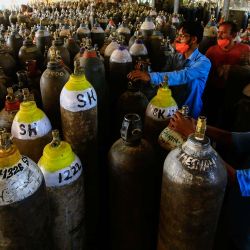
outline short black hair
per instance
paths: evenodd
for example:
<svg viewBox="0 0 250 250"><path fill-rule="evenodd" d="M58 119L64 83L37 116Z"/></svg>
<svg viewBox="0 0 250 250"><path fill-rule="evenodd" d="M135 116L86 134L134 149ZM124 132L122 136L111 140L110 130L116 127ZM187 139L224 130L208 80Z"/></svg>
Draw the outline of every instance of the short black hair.
<svg viewBox="0 0 250 250"><path fill-rule="evenodd" d="M232 21L225 21L221 23L220 22L219 27L223 25L227 25L231 27L231 32L229 33L234 34L236 34L238 32L238 28L236 23Z"/></svg>
<svg viewBox="0 0 250 250"><path fill-rule="evenodd" d="M179 27L180 30L182 28L184 32L190 35L190 36L194 36L197 37L197 43L199 44L201 41L203 37L203 33L204 29L202 25L198 22L183 22Z"/></svg>

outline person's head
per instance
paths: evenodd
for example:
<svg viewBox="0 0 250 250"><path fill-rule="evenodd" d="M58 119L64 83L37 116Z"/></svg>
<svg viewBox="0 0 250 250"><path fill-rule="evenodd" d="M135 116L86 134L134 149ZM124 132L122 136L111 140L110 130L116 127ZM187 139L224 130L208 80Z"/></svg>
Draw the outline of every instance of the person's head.
<svg viewBox="0 0 250 250"><path fill-rule="evenodd" d="M220 24L218 29L217 42L219 46L223 49L228 49L233 46L233 40L234 40L236 36L238 31L237 26L234 22L230 21L225 21Z"/></svg>
<svg viewBox="0 0 250 250"><path fill-rule="evenodd" d="M230 40L230 41L234 39L237 34L238 31L237 26L234 22L230 21L224 21L226 22L222 22L219 26L218 30L218 34L217 38L220 39L226 39Z"/></svg>
<svg viewBox="0 0 250 250"><path fill-rule="evenodd" d="M203 33L204 29L200 23L196 22L183 22L180 26L178 33L177 33L175 42L177 51L183 54L189 50L189 51L193 51L194 49L198 47L198 45L201 41L203 37ZM179 49L179 48L183 48L182 51L180 50ZM185 46L185 50L184 48Z"/></svg>

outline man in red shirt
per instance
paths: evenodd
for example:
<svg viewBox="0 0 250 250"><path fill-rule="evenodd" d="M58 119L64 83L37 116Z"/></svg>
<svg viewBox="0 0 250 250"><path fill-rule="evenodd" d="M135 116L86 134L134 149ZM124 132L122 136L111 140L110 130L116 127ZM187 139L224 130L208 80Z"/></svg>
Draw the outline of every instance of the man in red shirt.
<svg viewBox="0 0 250 250"><path fill-rule="evenodd" d="M223 100L225 86L227 75L230 65L242 64L245 58L249 57L250 53L250 46L245 44L235 43L234 40L237 34L237 27L235 23L230 21L225 21L219 25L218 32L217 41L217 45L210 47L207 51L206 55L210 60L212 64L206 91L204 97L204 110L207 116L209 121L218 126L218 111L221 104Z"/></svg>

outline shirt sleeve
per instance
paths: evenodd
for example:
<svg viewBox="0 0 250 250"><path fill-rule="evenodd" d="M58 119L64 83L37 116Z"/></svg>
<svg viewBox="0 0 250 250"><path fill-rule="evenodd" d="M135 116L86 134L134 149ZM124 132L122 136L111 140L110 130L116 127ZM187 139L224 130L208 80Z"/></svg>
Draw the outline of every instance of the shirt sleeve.
<svg viewBox="0 0 250 250"><path fill-rule="evenodd" d="M242 197L243 196L250 196L250 169L246 169L244 170L237 170L236 173L237 178L239 185Z"/></svg>
<svg viewBox="0 0 250 250"><path fill-rule="evenodd" d="M192 65L184 68L184 69L177 71L169 72L165 72L159 73L161 72L156 72L150 73L151 83L154 85L158 85L160 84L164 81L164 77L167 76L168 80L169 86L176 86L184 84L193 80L194 79L207 77L211 66L211 64L207 57L196 62Z"/></svg>

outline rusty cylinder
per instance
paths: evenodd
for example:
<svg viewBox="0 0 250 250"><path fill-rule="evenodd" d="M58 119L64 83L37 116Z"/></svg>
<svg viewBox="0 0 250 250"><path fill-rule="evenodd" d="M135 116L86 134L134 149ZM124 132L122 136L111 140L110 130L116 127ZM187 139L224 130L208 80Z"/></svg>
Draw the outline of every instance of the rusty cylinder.
<svg viewBox="0 0 250 250"><path fill-rule="evenodd" d="M84 207L83 167L79 158L73 152L70 145L66 142L60 140L58 130L52 131L53 138L52 142L46 145L43 152L43 155L39 161L38 164L44 174L49 200L51 216L52 240L54 250L71 249L84 249L84 218L85 214Z"/></svg>
<svg viewBox="0 0 250 250"><path fill-rule="evenodd" d="M79 66L76 62L74 75L72 74L62 90L60 97L60 107L61 113L62 129L65 140L71 145L74 152L80 157L81 161L86 163L85 186L86 193L85 197L86 205L86 228L87 245L93 245L97 244L96 237L98 226L97 224L99 219L99 170L97 167L97 131L98 133L97 124L97 95L93 87L87 80L85 76L81 71Z"/></svg>
<svg viewBox="0 0 250 250"><path fill-rule="evenodd" d="M49 118L51 122L53 127L60 129L61 128L60 105L60 94L63 87L68 80L70 76L67 70L65 69L60 61L56 59L56 54L51 52L51 58L48 63L47 68L43 73L40 80L40 87L42 99L43 107L45 112Z"/></svg>
<svg viewBox="0 0 250 250"><path fill-rule="evenodd" d="M13 138L14 143L17 145L21 153L26 155L30 157L34 162L38 162L38 161L42 155L43 149L46 144L48 144L51 139L51 128L52 130L51 124L48 118L43 111L38 108L35 101L30 97L27 89L23 89L24 101L20 104L20 108L15 117L12 124L11 131Z"/></svg>
<svg viewBox="0 0 250 250"><path fill-rule="evenodd" d="M0 250L16 250L20 249L31 250L38 249L36 250L50 249L49 246L50 240L48 239L49 225L49 217L48 202L46 192L44 179L41 171L33 161L27 157L20 154L16 146L11 144L10 139L10 135L3 129L1 129L0 134L0 188L1 192L0 201Z"/></svg>
<svg viewBox="0 0 250 250"><path fill-rule="evenodd" d="M155 189L155 166L155 156L152 146L146 140L142 139L142 125L139 115L135 114L127 114L124 118L121 130L121 139L117 140L112 146L108 154L109 190L109 223L110 227L109 232L109 249L114 250L151 250L155 249L155 232L156 226L155 221L155 199L154 195Z"/></svg>
<svg viewBox="0 0 250 250"><path fill-rule="evenodd" d="M216 230L217 223L223 199L227 181L227 175L226 170L219 156L211 146L209 139L205 137L206 121L204 117L200 117L198 120L195 134L191 135L183 145L171 151L168 155L165 161L163 170L159 228L158 243L158 250L170 250L174 249L179 250L187 249L198 250L211 250L213 246L213 242Z"/></svg>

